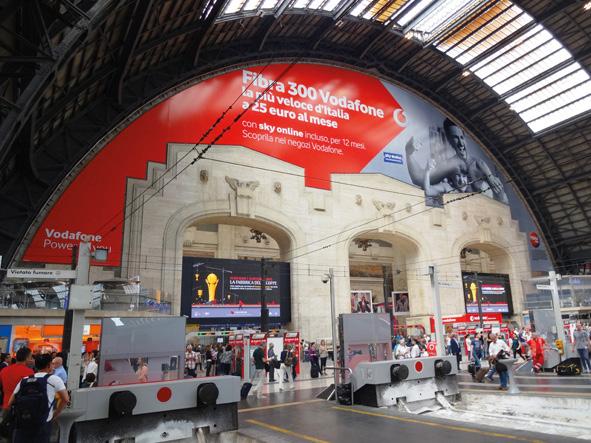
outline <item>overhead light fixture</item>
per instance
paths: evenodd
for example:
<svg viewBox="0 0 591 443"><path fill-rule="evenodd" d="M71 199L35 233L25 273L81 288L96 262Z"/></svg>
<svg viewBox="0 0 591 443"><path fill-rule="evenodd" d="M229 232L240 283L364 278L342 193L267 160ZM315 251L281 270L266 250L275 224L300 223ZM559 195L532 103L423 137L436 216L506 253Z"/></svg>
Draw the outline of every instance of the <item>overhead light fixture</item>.
<svg viewBox="0 0 591 443"><path fill-rule="evenodd" d="M590 1L586 3L583 7L585 11L587 11L591 10L591 1Z"/></svg>
<svg viewBox="0 0 591 443"><path fill-rule="evenodd" d="M469 70L465 70L462 72L462 76L465 77L467 77L471 75L471 72Z"/></svg>

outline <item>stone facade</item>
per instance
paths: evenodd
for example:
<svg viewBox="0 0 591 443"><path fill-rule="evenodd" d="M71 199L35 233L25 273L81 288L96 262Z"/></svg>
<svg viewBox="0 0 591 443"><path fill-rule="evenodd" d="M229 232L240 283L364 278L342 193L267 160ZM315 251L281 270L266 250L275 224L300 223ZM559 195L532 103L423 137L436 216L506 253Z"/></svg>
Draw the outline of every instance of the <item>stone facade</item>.
<svg viewBox="0 0 591 443"><path fill-rule="evenodd" d="M425 324L432 311L432 293L428 267L435 264L441 280L447 282L440 290L443 314L461 314L465 311L461 283L461 251L469 246L484 251L494 262L494 272L509 273L512 286L514 311L519 314L524 307L520 280L530 276L526 236L511 217L509 207L481 195L460 199L458 194L446 195L444 209L425 207L422 189L379 174L334 174L331 190L304 187L303 169L242 147L216 146L194 165L189 167L158 193L159 186L188 165L194 155L186 156L165 175L164 171L187 153L191 146L170 144L168 148L168 165L150 164L146 180L129 180L127 194L129 201L148 187L153 188L143 195L145 204L132 207L125 227L123 277L140 275L143 286L161 289L172 298L173 312L180 313L181 265L187 228L200 223L245 226L259 230L271 236L279 249L280 260L292 262L292 329L300 330L305 338L330 336L330 320L329 287L320 280L330 267L334 269L338 313L350 312L350 292L349 264L353 240L360 237L380 240L392 244L392 269L398 280L405 277L404 289L408 289L410 296L411 321ZM365 257L371 262L371 252Z"/></svg>

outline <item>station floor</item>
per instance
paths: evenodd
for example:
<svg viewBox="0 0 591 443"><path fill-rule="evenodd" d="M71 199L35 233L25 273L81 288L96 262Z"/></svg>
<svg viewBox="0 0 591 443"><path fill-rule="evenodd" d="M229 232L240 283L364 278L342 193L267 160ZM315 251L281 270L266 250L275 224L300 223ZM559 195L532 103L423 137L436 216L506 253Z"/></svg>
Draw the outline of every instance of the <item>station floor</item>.
<svg viewBox="0 0 591 443"><path fill-rule="evenodd" d="M250 397L239 404L239 433L251 442L269 442L286 443L307 441L319 443L332 442L365 442L392 441L429 443L450 442L459 443L516 441L517 442L556 443L582 441L577 439L505 428L491 423L487 426L420 415L413 415L390 409L359 406L342 406L316 397L332 380L332 376L313 380L307 379L297 381L295 391L279 392L278 384L266 384L264 390L264 397L260 399ZM591 394L591 377L560 378L553 375L532 375L519 376L518 383L524 395L533 394L590 398ZM469 374L461 374L460 379L460 389L471 392L496 390L497 384L485 384L473 383ZM529 427L527 423L523 423L524 430Z"/></svg>
<svg viewBox="0 0 591 443"><path fill-rule="evenodd" d="M252 399L242 402L239 411L240 434L260 442L288 443L305 441L318 443L335 442L343 443L354 442L362 443L396 441L412 443L427 442L481 443L509 441L539 443L545 442L559 443L574 442L579 440L552 435L510 430L493 426L483 426L408 414L389 409L381 409L358 406L341 406L331 402L314 398L322 389L313 388L298 390L294 392L271 394L260 400Z"/></svg>

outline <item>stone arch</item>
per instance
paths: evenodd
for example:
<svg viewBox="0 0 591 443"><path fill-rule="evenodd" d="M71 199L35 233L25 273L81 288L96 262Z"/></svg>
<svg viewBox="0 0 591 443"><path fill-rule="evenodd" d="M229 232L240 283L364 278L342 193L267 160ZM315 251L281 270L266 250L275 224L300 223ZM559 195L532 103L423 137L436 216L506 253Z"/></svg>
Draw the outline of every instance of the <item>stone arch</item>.
<svg viewBox="0 0 591 443"><path fill-rule="evenodd" d="M512 243L506 239L497 235L493 234L486 239L482 239L479 233L471 233L462 236L455 241L452 247L452 252L457 259L458 267L460 267L460 256L461 252L464 248L475 247L485 252L490 256L494 256L495 266L495 273L509 274L511 288L511 295L514 315L519 315L523 309L523 291L520 278L521 275L530 275L530 267L529 256L526 244Z"/></svg>
<svg viewBox="0 0 591 443"><path fill-rule="evenodd" d="M207 202L198 202L183 206L168 219L163 233L162 254L161 287L166 293L173 294L173 310L177 310L180 305L180 284L182 272L183 235L186 228L194 223L224 224L248 226L266 232L278 243L283 261L290 261L291 253L303 236L303 232L300 227L282 213L258 203L258 214L265 214L252 217L232 216L228 210L227 200L211 200ZM292 279L292 295L298 289L294 287L294 279ZM171 273L170 269L175 269Z"/></svg>

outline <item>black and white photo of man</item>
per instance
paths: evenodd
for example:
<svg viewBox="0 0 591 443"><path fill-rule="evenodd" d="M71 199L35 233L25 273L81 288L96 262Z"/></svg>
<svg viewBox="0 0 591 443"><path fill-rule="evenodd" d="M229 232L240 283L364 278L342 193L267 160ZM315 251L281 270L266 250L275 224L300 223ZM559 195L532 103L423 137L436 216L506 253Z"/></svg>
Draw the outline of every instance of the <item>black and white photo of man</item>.
<svg viewBox="0 0 591 443"><path fill-rule="evenodd" d="M423 165L420 157L424 158L426 154L420 155L422 145L421 141L413 137L406 143L406 156L408 168L411 179L414 184L422 187L429 198L452 192L481 192L497 200L507 204L508 200L501 181L491 170L485 161L470 155L466 142L464 130L447 118L443 122L443 135L440 140L435 139L440 144L444 144L443 153L449 153L443 157L439 148L435 154L431 146L427 161ZM431 135L430 142L434 140ZM436 153L437 158L433 158Z"/></svg>

